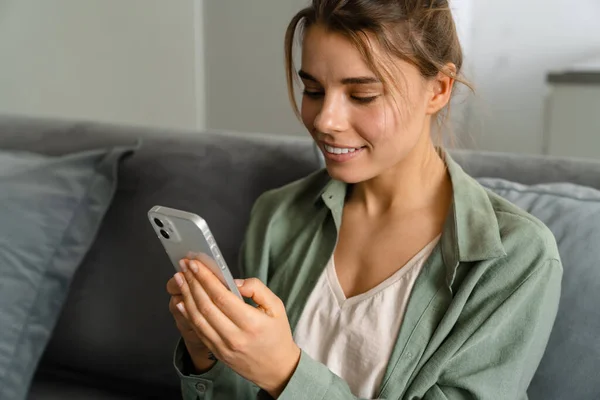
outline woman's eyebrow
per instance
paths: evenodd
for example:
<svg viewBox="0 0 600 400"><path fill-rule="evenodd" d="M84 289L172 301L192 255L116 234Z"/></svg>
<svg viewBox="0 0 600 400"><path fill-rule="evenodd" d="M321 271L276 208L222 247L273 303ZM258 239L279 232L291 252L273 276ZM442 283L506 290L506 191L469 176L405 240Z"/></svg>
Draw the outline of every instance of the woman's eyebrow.
<svg viewBox="0 0 600 400"><path fill-rule="evenodd" d="M298 71L298 74L302 79L315 82L315 83L319 83L317 79L302 69Z"/></svg>
<svg viewBox="0 0 600 400"><path fill-rule="evenodd" d="M366 84L381 83L381 81L375 77L365 76L360 77L355 77L343 78L340 82L345 85L355 84ZM319 82L315 77L303 70L298 70L298 74L301 78L305 80L314 82L319 84Z"/></svg>
<svg viewBox="0 0 600 400"><path fill-rule="evenodd" d="M363 77L353 77L345 78L341 80L341 83L346 85L353 84L369 84L380 83L380 80L374 77L365 76Z"/></svg>

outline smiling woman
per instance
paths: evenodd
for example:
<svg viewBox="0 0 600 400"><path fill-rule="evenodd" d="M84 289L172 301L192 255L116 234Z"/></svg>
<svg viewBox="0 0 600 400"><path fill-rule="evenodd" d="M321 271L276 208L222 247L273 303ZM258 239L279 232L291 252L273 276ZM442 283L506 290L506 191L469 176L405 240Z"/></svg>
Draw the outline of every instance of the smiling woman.
<svg viewBox="0 0 600 400"><path fill-rule="evenodd" d="M394 2L368 7L351 1L340 9L327 23L323 23L324 12L336 2L322 2L320 11L323 15L302 11L291 21L286 36L286 64L290 97L294 109L323 151L333 176L348 182L362 181L378 174L379 166L387 169L406 156L411 149L428 141L435 122L442 122L446 114L442 112L448 103L462 63L462 53L450 11L446 5L429 6L425 3L413 11ZM292 55L295 36L300 24L302 39L302 69L295 75ZM293 80L300 76L304 87L301 111L296 107ZM347 138L343 143L327 134L332 130L346 130L350 128L357 133L356 138ZM338 173L351 174L345 163L351 161L355 164L360 160L366 160L362 168L351 168L357 175L337 175ZM424 32L437 33L444 28L443 40L427 41ZM378 152L370 151L375 143L382 144ZM427 93L433 93L438 96L428 103ZM343 20L344 15L354 15Z"/></svg>
<svg viewBox="0 0 600 400"><path fill-rule="evenodd" d="M187 263L168 284L172 311L183 338L175 352L185 399L196 399L201 384L204 399L334 399L525 399L527 387L543 354L557 310L562 269L554 237L541 222L499 197L490 194L464 172L432 137L433 128L444 116L460 75L462 54L450 8L445 0L315 0L293 18L286 33L287 75L293 107L326 159L326 168L299 181L262 195L254 205L242 252L242 268L247 279L239 282L240 294L253 300L248 305L226 290L209 270L196 262ZM296 76L292 55L297 31L301 31L302 61ZM299 77L304 87L300 110L293 101L295 77Z"/></svg>

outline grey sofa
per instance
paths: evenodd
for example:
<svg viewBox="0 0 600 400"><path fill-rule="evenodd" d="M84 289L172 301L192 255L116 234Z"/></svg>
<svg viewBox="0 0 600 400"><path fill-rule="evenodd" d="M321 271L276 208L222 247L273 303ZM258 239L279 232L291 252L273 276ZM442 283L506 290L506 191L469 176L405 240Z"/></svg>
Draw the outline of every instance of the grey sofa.
<svg viewBox="0 0 600 400"><path fill-rule="evenodd" d="M171 363L173 348L179 336L167 308L168 300L164 285L174 272L147 222L146 211L157 204L188 210L205 216L230 265L234 265L253 201L264 191L297 179L321 167L321 160L308 138L216 132L188 132L126 127L103 124L2 116L0 120L0 148L26 150L52 155L56 155L115 144L131 144L142 138L141 148L121 165L117 192L95 242L75 275L65 306L37 370L29 396L31 400L180 398L178 380ZM600 270L597 262L593 268L565 265L563 297L556 325L544 358L529 391L530 399L600 399L600 366L598 337L600 333L598 304L600 299ZM497 177L528 184L552 182L570 182L600 189L600 163L465 151L454 151L454 157L475 177ZM565 336L573 328L591 330L585 334L593 351L582 354L581 343L573 349L573 339ZM579 291L582 280L591 284L585 291ZM572 363L583 363L585 371L571 367ZM595 298L587 299L576 297L595 292Z"/></svg>

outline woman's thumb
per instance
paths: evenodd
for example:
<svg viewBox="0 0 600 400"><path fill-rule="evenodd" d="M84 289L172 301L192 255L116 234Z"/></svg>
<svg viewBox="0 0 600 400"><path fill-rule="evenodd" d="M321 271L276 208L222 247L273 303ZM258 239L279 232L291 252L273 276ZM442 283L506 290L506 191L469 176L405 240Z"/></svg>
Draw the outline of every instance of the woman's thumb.
<svg viewBox="0 0 600 400"><path fill-rule="evenodd" d="M247 298L251 298L258 307L263 309L266 314L273 317L279 314L282 304L280 299L265 285L257 278L251 278L243 280L236 279L236 283L241 295Z"/></svg>

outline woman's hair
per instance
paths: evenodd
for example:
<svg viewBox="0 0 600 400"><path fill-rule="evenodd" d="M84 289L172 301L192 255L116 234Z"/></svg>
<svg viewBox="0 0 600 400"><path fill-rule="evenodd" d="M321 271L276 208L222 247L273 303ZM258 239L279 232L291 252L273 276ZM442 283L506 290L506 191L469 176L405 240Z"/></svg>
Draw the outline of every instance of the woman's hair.
<svg viewBox="0 0 600 400"><path fill-rule="evenodd" d="M332 32L342 34L354 44L361 54L369 67L378 77L387 88L398 93L402 92L400 84L396 78L394 61L400 59L408 62L416 67L424 78L430 79L442 72L471 88L468 82L462 78L460 74L463 61L463 55L452 13L446 0L312 0L312 4L296 14L288 26L285 38L286 74L290 99L295 113L299 117L299 111L295 100L294 83L298 78L294 65L293 57L295 36L299 27L302 35L310 27L317 24ZM373 55L367 34L376 42L383 51ZM447 63L453 63L456 67L456 74L447 68Z"/></svg>

